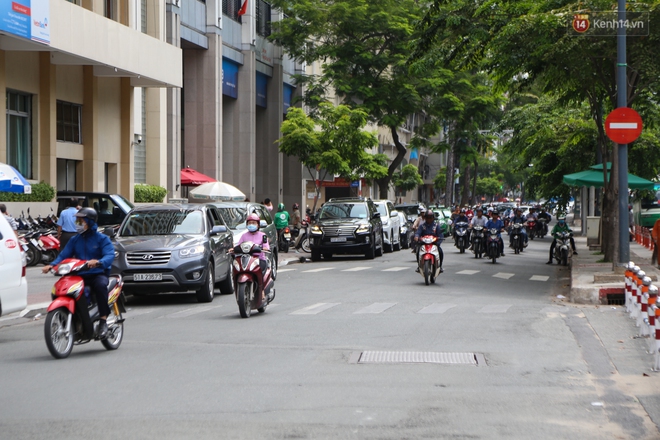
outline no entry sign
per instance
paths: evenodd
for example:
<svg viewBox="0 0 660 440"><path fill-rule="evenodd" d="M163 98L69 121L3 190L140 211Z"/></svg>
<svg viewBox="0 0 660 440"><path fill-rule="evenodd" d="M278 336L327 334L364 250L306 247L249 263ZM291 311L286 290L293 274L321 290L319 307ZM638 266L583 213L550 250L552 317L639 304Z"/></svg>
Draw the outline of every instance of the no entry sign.
<svg viewBox="0 0 660 440"><path fill-rule="evenodd" d="M621 107L610 112L605 121L605 127L606 135L614 142L618 144L628 144L636 140L640 135L642 131L642 118L635 110L625 107Z"/></svg>

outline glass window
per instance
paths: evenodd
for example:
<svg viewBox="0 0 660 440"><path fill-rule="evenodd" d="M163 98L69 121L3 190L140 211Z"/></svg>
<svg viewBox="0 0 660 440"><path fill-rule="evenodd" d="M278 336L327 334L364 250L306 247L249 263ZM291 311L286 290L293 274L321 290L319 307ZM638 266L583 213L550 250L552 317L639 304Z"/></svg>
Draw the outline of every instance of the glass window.
<svg viewBox="0 0 660 440"><path fill-rule="evenodd" d="M7 91L7 135L6 139L7 149L7 163L17 169L26 179L33 179L32 158L31 125L31 103L32 95L13 91Z"/></svg>
<svg viewBox="0 0 660 440"><path fill-rule="evenodd" d="M381 217L386 217L388 216L387 212L387 208L385 204L383 203L379 203L377 204L376 205L377 211L380 213Z"/></svg>
<svg viewBox="0 0 660 440"><path fill-rule="evenodd" d="M222 5L223 11L222 9L223 14L235 21L239 20L238 12L240 9L244 0L223 0Z"/></svg>
<svg viewBox="0 0 660 440"><path fill-rule="evenodd" d="M204 233L204 217L202 212L198 210L184 210L180 211L172 210L164 210L160 211L147 211L131 213L123 224L119 235L126 236L163 235L199 235Z"/></svg>
<svg viewBox="0 0 660 440"><path fill-rule="evenodd" d="M246 229L247 210L243 208L235 207L218 207L217 210L221 216L227 226L231 229Z"/></svg>
<svg viewBox="0 0 660 440"><path fill-rule="evenodd" d="M256 7L256 30L257 34L261 36L266 37L270 36L271 32L271 5L262 0L257 0Z"/></svg>
<svg viewBox="0 0 660 440"><path fill-rule="evenodd" d="M336 203L330 204L326 203L322 208L318 218L321 220L354 218L367 219L367 209L365 205L360 203L359 204L349 203Z"/></svg>
<svg viewBox="0 0 660 440"><path fill-rule="evenodd" d="M61 101L57 101L57 140L64 142L81 143L81 121L82 105Z"/></svg>

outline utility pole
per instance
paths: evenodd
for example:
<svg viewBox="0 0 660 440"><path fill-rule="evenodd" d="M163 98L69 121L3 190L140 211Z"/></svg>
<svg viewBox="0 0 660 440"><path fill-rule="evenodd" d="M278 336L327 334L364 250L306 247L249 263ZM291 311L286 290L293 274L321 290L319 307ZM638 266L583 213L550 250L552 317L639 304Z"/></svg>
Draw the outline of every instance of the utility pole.
<svg viewBox="0 0 660 440"><path fill-rule="evenodd" d="M630 259L629 230L628 197L628 156L627 145L623 144L618 144L618 168L619 174L618 179L619 205L619 252L618 265L622 266L628 263ZM618 0L618 15L617 42L617 107L627 107L627 71L626 28L624 25L626 21L626 0Z"/></svg>

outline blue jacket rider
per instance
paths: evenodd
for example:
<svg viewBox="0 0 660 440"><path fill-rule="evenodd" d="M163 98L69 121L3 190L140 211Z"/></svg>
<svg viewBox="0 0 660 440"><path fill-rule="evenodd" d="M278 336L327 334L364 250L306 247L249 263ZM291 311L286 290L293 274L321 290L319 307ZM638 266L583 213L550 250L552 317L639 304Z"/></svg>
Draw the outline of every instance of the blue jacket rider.
<svg viewBox="0 0 660 440"><path fill-rule="evenodd" d="M528 218L522 214L522 210L520 208L516 208L514 216L510 219L512 224L522 224L521 232L524 240L524 244L527 245L528 243L528 237L526 229L525 224ZM509 238L510 240L510 247L512 247L513 239L513 234L510 234Z"/></svg>
<svg viewBox="0 0 660 440"><path fill-rule="evenodd" d="M504 252L504 248L503 241L501 237L501 232L504 228L504 223L499 218L499 214L496 210L492 212L492 217L486 224L486 228L489 230L493 228L497 229L498 231L497 235L499 243L499 249L501 256L505 256Z"/></svg>
<svg viewBox="0 0 660 440"><path fill-rule="evenodd" d="M109 237L99 232L97 224L97 212L92 208L82 208L74 215L83 222L83 232L71 238L64 248L53 262L42 269L42 273L47 273L51 268L68 258L77 258L83 260L87 260L89 269L80 273L86 286L89 286L96 296L100 320L98 331L98 337L102 339L106 338L108 329L106 319L110 312L108 304L108 277L114 257L115 250Z"/></svg>
<svg viewBox="0 0 660 440"><path fill-rule="evenodd" d="M439 224L435 222L435 216L432 210L427 210L424 215L424 222L421 223L415 234L414 240L419 241L420 237L427 235L432 235L438 238L436 245L439 255L439 262L440 272L444 271L442 267L443 259L443 252L440 244L444 239L444 235ZM417 255L419 260L419 248L418 246ZM419 267L415 270L419 273Z"/></svg>

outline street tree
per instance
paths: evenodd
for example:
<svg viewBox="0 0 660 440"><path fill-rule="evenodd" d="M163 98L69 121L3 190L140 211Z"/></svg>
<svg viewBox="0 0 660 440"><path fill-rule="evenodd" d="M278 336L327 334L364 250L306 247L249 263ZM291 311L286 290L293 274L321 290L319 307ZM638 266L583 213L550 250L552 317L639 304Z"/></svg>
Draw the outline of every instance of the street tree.
<svg viewBox="0 0 660 440"><path fill-rule="evenodd" d="M415 189L419 186L423 185L423 180L420 174L419 175L418 167L412 164L408 164L403 166L401 170L394 173L393 178L393 183L396 188L402 191L411 191Z"/></svg>
<svg viewBox="0 0 660 440"><path fill-rule="evenodd" d="M337 175L351 182L360 178L373 179L382 178L387 172L387 168L381 165L382 159L379 155L373 155L367 152L378 145L377 135L364 129L367 124L367 115L364 111L341 105L336 107L328 103L321 103L315 118L307 115L300 107L290 107L281 128L282 136L278 141L280 151L288 156L294 156L305 166L310 175L315 176L317 172L321 174L315 181L315 194L313 212L315 212L321 187L320 183L329 175Z"/></svg>

